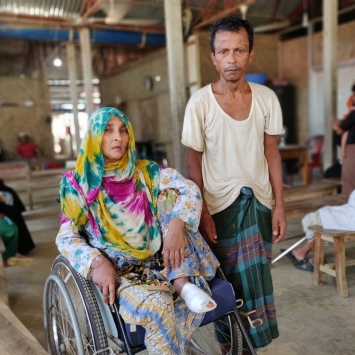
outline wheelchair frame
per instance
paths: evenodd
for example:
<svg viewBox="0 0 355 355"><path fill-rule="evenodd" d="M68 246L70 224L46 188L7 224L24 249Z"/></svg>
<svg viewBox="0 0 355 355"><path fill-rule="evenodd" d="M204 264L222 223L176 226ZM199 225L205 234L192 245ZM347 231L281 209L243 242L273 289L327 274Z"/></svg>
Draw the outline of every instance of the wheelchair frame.
<svg viewBox="0 0 355 355"><path fill-rule="evenodd" d="M97 287L74 270L67 259L62 256L58 256L53 263L51 274L46 281L44 289L44 325L49 355L71 354L88 355L87 349L91 350L90 354L116 354L108 344L108 339L114 342L120 350L128 355L133 355L145 349L145 345L132 346L127 334L125 324L119 313L119 307L116 301L111 309L103 303L101 293ZM243 340L252 355L257 355L247 334L237 309L237 304L234 309L221 316L228 318L231 329L232 348L227 354L234 355L241 355ZM70 281L70 275L75 283L77 294L71 295L66 283ZM199 352L193 354L207 354L192 339L190 343ZM72 298L76 299L80 297L78 308L73 305ZM226 280L223 273L219 268L218 273L219 278ZM60 267L61 263L68 270L66 275ZM82 303L84 309L79 309ZM86 336L89 331L91 336ZM75 342L71 342L74 336ZM65 305L60 304L63 301Z"/></svg>

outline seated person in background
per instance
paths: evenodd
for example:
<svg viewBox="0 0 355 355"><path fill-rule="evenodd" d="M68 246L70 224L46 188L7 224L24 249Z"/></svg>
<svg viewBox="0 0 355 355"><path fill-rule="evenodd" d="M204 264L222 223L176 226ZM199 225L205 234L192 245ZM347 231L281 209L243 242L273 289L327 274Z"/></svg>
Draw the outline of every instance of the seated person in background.
<svg viewBox="0 0 355 355"><path fill-rule="evenodd" d="M2 238L6 248L5 252L2 255L5 269L10 266L27 266L32 263L32 259L23 256L17 252L18 242L18 229L16 225L6 216L0 213L0 237Z"/></svg>
<svg viewBox="0 0 355 355"><path fill-rule="evenodd" d="M135 142L132 127L127 117L115 108L102 108L91 115L88 122L88 130L83 140L74 172L65 173L60 186L60 194L62 213L61 227L56 239L57 248L69 261L74 268L86 278L90 278L101 289L105 303L113 304L117 296L120 304L120 314L127 323L144 326L146 331L145 341L149 354L170 355L185 354L185 346L203 318L204 312L214 309L216 305L208 294L210 290L206 281L212 279L219 263L198 231L202 202L201 194L197 186L172 169L160 169L156 163L145 160L136 160ZM89 245L79 232L87 233ZM173 292L180 296L173 302Z"/></svg>
<svg viewBox="0 0 355 355"><path fill-rule="evenodd" d="M351 192L355 189L355 111L351 111L348 116L346 120L341 121L334 118L332 126L337 135L342 135L346 132L349 132L347 141L346 154L343 158L342 165L342 174L341 172L342 180L342 194L349 196Z"/></svg>
<svg viewBox="0 0 355 355"><path fill-rule="evenodd" d="M38 148L36 144L32 141L30 139L28 135L24 132L20 132L18 136L18 143L16 147L17 154L20 159L35 159L33 158L39 157L40 153Z"/></svg>
<svg viewBox="0 0 355 355"><path fill-rule="evenodd" d="M352 93L348 99L347 102L348 114L347 112L344 116L344 120L347 119L350 113L355 110L355 83L352 87ZM348 139L349 132L345 132L342 134L341 141L341 155L343 158L346 157L346 147Z"/></svg>
<svg viewBox="0 0 355 355"><path fill-rule="evenodd" d="M9 217L16 225L18 229L18 253L24 255L28 254L31 250L35 248L35 245L22 215L22 214L26 209L16 192L12 189L4 184L3 180L0 179L0 213L1 213Z"/></svg>
<svg viewBox="0 0 355 355"><path fill-rule="evenodd" d="M291 260L296 268L305 271L313 271L313 258L309 259L306 259L308 253L314 249L314 232L308 229L310 226L317 225L321 226L325 229L342 230L346 230L355 231L355 189L349 196L348 203L341 206L325 206L314 212L307 214L302 220L303 229L307 237L307 243L300 247L290 251L286 256Z"/></svg>
<svg viewBox="0 0 355 355"><path fill-rule="evenodd" d="M2 179L0 179L0 193L3 197L4 203L10 206L13 206L17 211L21 212L21 213L26 211L26 209L24 205L18 195L13 189L6 185Z"/></svg>

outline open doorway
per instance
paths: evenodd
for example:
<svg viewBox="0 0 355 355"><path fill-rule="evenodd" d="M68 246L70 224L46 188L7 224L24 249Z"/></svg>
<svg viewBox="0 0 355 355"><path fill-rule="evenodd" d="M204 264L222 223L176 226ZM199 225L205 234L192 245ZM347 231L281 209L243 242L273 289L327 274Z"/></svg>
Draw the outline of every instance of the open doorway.
<svg viewBox="0 0 355 355"><path fill-rule="evenodd" d="M75 135L75 129L74 122L73 113L68 112L66 113L62 113L54 114L52 118L52 132L54 139L54 147L55 157L62 159L71 159L77 156L77 152L78 150L76 146ZM86 112L79 112L78 116L80 132L80 139L83 139L85 132L87 128L87 124L88 116Z"/></svg>

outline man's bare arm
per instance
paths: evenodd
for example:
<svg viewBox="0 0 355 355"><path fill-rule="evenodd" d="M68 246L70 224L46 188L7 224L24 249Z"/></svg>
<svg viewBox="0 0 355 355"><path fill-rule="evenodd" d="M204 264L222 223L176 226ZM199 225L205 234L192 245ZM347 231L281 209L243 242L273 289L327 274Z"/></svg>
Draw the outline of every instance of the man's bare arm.
<svg viewBox="0 0 355 355"><path fill-rule="evenodd" d="M267 161L269 170L269 177L273 192L275 200L275 207L273 211L272 221L273 225L273 239L275 243L279 242L284 238L286 231L287 224L284 210L283 191L282 171L280 154L277 145L277 137L266 134L264 134L264 151L265 157Z"/></svg>
<svg viewBox="0 0 355 355"><path fill-rule="evenodd" d="M203 196L204 187L202 173L202 153L190 148L188 155L188 177L197 184L201 192L203 200L203 204L200 225L200 231L203 236L209 244L210 243L215 244L217 239L216 230L214 222L207 208L207 206Z"/></svg>

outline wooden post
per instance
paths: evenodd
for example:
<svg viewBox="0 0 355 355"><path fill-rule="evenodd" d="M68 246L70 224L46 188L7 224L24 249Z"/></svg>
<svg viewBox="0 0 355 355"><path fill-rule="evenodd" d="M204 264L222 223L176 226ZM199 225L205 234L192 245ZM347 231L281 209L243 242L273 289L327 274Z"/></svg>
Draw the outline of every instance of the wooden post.
<svg viewBox="0 0 355 355"><path fill-rule="evenodd" d="M32 172L30 164L26 162L26 180L27 186L28 200L31 211L34 207L33 200L33 193L32 189L31 180Z"/></svg>
<svg viewBox="0 0 355 355"><path fill-rule="evenodd" d="M323 273L320 269L320 265L324 265L324 242L321 238L321 233L319 232L315 232L314 259L314 272L313 276L314 278L314 285L318 285L322 283Z"/></svg>
<svg viewBox="0 0 355 355"><path fill-rule="evenodd" d="M187 149L181 145L181 138L183 121L186 104L186 90L185 83L184 60L184 50L182 30L181 0L165 0L165 19L167 46L168 63L169 83L170 101L172 125L173 159L173 167L187 177Z"/></svg>
<svg viewBox="0 0 355 355"><path fill-rule="evenodd" d="M92 62L91 49L90 36L90 32L88 28L83 28L79 30L80 37L81 51L82 64L83 70L83 75L85 91L86 111L89 116L93 111L92 83Z"/></svg>
<svg viewBox="0 0 355 355"><path fill-rule="evenodd" d="M323 169L324 171L333 164L333 141L332 118L336 117L337 111L337 59L338 52L337 48L338 14L338 1L330 0L323 0L323 55L324 77L323 86L324 108L324 133L325 139L323 161Z"/></svg>
<svg viewBox="0 0 355 355"><path fill-rule="evenodd" d="M75 129L76 154L77 157L81 145L80 132L78 117L78 111L77 104L78 106L77 88L76 79L77 81L76 68L76 57L75 44L70 37L70 42L66 43L67 53L68 71L70 82L70 89L71 99L73 107L73 117ZM72 30L70 31L71 35L69 36L72 37Z"/></svg>
<svg viewBox="0 0 355 355"><path fill-rule="evenodd" d="M307 54L308 76L308 128L309 136L310 136L312 131L311 126L311 122L312 118L313 110L312 104L311 104L313 96L312 88L313 88L312 84L313 80L313 32L314 25L313 22L309 22L307 29Z"/></svg>
<svg viewBox="0 0 355 355"><path fill-rule="evenodd" d="M334 238L335 265L337 292L341 297L348 297L348 290L346 276L346 265L345 250L344 235Z"/></svg>

